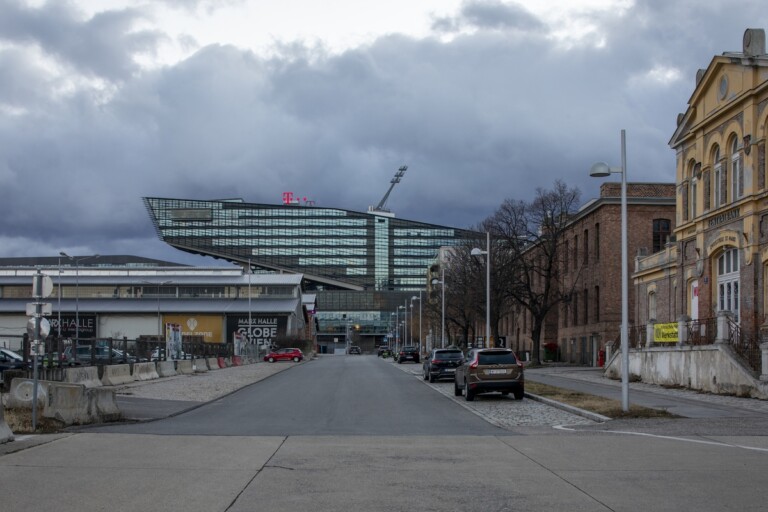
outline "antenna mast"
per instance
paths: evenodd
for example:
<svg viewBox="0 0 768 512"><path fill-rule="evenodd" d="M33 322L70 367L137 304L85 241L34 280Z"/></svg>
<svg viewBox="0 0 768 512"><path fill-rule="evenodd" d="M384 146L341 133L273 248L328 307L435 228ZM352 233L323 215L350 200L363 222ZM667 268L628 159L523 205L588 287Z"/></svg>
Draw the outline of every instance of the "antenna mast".
<svg viewBox="0 0 768 512"><path fill-rule="evenodd" d="M388 212L388 211L385 207L387 200L395 185L400 182L404 174L408 167L406 165L402 165L396 172L394 176L390 182L391 184L388 190L383 197L376 207L373 208L373 211Z"/></svg>

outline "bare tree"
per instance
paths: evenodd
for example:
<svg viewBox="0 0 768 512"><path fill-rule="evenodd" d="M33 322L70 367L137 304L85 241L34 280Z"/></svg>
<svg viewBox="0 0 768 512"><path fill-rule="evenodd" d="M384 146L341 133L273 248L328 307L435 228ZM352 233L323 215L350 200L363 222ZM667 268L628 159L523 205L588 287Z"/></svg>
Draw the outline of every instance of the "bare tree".
<svg viewBox="0 0 768 512"><path fill-rule="evenodd" d="M516 303L529 312L532 322L531 332L534 362L540 363L540 346L542 334L548 314L571 296L573 284L562 281L561 266L563 255L564 234L572 216L578 209L580 195L578 188L569 188L558 179L551 190L537 189L536 196L531 202L509 199L484 223L498 240L497 252L504 255L503 275L498 278L504 288L503 293L509 307Z"/></svg>

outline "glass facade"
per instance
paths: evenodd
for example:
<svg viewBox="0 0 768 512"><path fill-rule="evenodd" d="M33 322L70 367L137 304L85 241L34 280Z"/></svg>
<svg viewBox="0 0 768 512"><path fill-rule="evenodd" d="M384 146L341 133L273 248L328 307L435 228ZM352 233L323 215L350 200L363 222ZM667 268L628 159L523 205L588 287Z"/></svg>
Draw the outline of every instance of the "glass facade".
<svg viewBox="0 0 768 512"><path fill-rule="evenodd" d="M241 264L248 263L258 272L284 271L304 274L304 291L317 292L319 330L331 332L338 329L338 322L355 322L358 331L374 331L385 335L390 312L416 291L425 290L427 269L434 261L441 246L450 246L470 235L468 231L396 218L389 213L363 212L294 204L278 205L247 203L242 200L199 200L143 198L161 240L183 251L211 256Z"/></svg>

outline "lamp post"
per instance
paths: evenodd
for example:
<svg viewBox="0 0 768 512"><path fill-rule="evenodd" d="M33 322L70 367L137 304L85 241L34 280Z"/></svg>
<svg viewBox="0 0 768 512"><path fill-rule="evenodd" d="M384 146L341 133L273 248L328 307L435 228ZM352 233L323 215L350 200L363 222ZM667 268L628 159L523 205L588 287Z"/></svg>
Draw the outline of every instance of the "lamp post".
<svg viewBox="0 0 768 512"><path fill-rule="evenodd" d="M408 299L406 298L403 305L404 313L404 328L403 345L407 344L412 345L409 341L408 334Z"/></svg>
<svg viewBox="0 0 768 512"><path fill-rule="evenodd" d="M478 248L473 248L470 255L475 256L486 255L486 332L487 346L490 347L491 338L490 323L490 309L491 305L490 296L490 268L491 264L490 259L490 233L486 231L487 239L486 250L484 251Z"/></svg>
<svg viewBox="0 0 768 512"><path fill-rule="evenodd" d="M414 296L411 299L411 307L413 307L413 301L418 299L419 303L419 353L423 352L422 351L423 338L422 333L422 310L421 293L420 289L418 297Z"/></svg>
<svg viewBox="0 0 768 512"><path fill-rule="evenodd" d="M622 372L621 378L622 396L622 408L626 413L629 409L629 382L628 378L629 368L628 323L628 268L627 255L628 251L627 230L627 197L626 150L626 137L625 130L621 129L621 167L616 168L610 167L605 163L599 162L591 166L590 177L606 177L613 173L621 173L621 247L622 259L621 264L622 282L621 289L622 297L620 334L621 338Z"/></svg>
<svg viewBox="0 0 768 512"><path fill-rule="evenodd" d="M157 310L158 332L158 337L163 337L162 330L160 310L160 287L173 283L173 281L164 281L157 283L149 281L142 281L142 283L149 284L157 286L157 291L156 295L157 303Z"/></svg>
<svg viewBox="0 0 768 512"><path fill-rule="evenodd" d="M86 256L78 258L69 255L65 252L61 251L60 256L66 257L75 264L76 288L76 315L75 338L75 343L72 352L73 361L77 362L77 345L79 342L79 263L84 260L93 258L94 259L99 257L99 254L95 254L91 256ZM61 330L61 324L59 328Z"/></svg>
<svg viewBox="0 0 768 512"><path fill-rule="evenodd" d="M444 266L441 265L441 279L432 279L432 285L441 284L441 307L442 311L441 316L441 348L445 348L445 275Z"/></svg>

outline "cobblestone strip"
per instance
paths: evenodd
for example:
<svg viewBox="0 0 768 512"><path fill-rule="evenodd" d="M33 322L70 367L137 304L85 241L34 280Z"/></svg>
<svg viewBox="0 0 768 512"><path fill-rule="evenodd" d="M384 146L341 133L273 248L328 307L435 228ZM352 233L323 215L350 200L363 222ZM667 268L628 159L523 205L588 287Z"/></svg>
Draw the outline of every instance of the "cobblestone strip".
<svg viewBox="0 0 768 512"><path fill-rule="evenodd" d="M458 397L454 396L453 381L440 381L433 383L423 380L422 368L421 364L401 364L393 363L401 370L414 376L438 392L481 417L492 424L505 429L524 426L592 425L601 423L596 418L592 419L566 411L544 402L531 399L527 397L520 401L516 400L510 396L503 396L497 393L486 395L477 395L474 401L468 403L463 396Z"/></svg>

